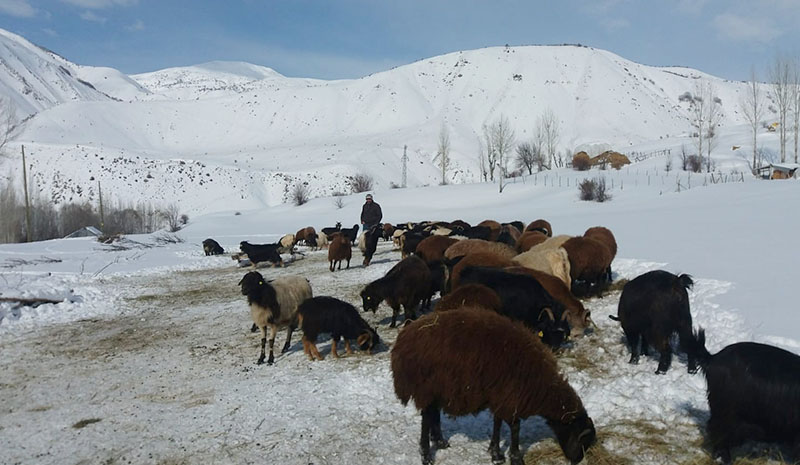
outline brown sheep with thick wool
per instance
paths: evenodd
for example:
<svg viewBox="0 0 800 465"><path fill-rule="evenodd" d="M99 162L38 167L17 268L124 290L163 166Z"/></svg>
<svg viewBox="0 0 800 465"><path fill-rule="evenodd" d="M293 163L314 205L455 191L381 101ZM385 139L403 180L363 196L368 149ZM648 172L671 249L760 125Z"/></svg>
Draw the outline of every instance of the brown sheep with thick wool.
<svg viewBox="0 0 800 465"><path fill-rule="evenodd" d="M578 236L570 239L563 244L562 248L566 250L570 265L570 276L573 282L572 292L583 294L589 294L596 285L605 282L612 259L611 253L607 246L596 239ZM576 281L583 281L585 290L578 291L574 287Z"/></svg>
<svg viewBox="0 0 800 465"><path fill-rule="evenodd" d="M537 245L542 243L548 239L548 236L540 231L526 231L521 235L517 241L516 245L516 249L518 253L523 253L529 250L533 247Z"/></svg>
<svg viewBox="0 0 800 465"><path fill-rule="evenodd" d="M498 222L494 220L485 220L477 224L478 227L487 227L491 230L488 241L496 241L501 231L502 225Z"/></svg>
<svg viewBox="0 0 800 465"><path fill-rule="evenodd" d="M523 324L483 309L463 308L424 316L402 329L391 352L391 365L395 393L404 406L412 399L421 413L420 451L423 464L433 464L430 446L431 438L439 449L449 447L441 432L441 411L453 416L473 415L488 408L494 418L489 450L493 463L502 463L505 459L499 448L500 430L503 421L510 425L511 431L509 451L512 465L523 465L523 455L519 448L520 421L531 416L542 416L553 431L564 454L573 464L581 461L586 450L594 443L596 436L595 428L579 397L560 372L554 354Z"/></svg>
<svg viewBox="0 0 800 465"><path fill-rule="evenodd" d="M595 226L597 227L592 227L586 230L583 236L595 239L604 244L608 248L611 253L611 262L615 258L617 251L617 243L613 234L609 229L601 226ZM606 278L610 283L612 280L612 275L610 265L609 265Z"/></svg>
<svg viewBox="0 0 800 465"><path fill-rule="evenodd" d="M510 258L517 254L513 248L504 243L492 242L480 239L465 239L453 244L445 251L444 255L447 260L453 260L457 258L471 253L482 252L490 252Z"/></svg>
<svg viewBox="0 0 800 465"><path fill-rule="evenodd" d="M452 291L458 288L460 284L460 278L463 271L466 267L473 266L479 266L497 268L501 268L509 266L514 266L515 264L512 260L502 255L489 251L484 252L477 252L468 254L464 256L453 267L450 277L448 290Z"/></svg>
<svg viewBox="0 0 800 465"><path fill-rule="evenodd" d="M428 264L430 264L443 261L445 251L452 245L459 241L458 240L447 236L433 235L423 239L417 246L416 249L415 254Z"/></svg>
<svg viewBox="0 0 800 465"><path fill-rule="evenodd" d="M433 310L437 312L459 309L466 306L482 308L490 310L501 314L502 302L499 296L490 288L482 284L476 283L471 283L462 286L441 298Z"/></svg>
<svg viewBox="0 0 800 465"><path fill-rule="evenodd" d="M548 236L548 237L552 237L553 233L552 232L552 228L551 224L547 221L543 219L537 219L532 222L525 227L525 232L532 231L539 231Z"/></svg>

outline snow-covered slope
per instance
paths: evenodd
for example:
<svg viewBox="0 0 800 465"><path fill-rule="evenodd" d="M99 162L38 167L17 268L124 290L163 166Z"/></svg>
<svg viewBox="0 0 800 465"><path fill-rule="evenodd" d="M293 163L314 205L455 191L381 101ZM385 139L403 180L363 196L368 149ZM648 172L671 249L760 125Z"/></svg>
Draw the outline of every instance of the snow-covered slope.
<svg viewBox="0 0 800 465"><path fill-rule="evenodd" d="M274 81L286 81L286 78L270 68L243 62L215 61L193 66L170 68L149 73L144 73L130 76L154 94L157 98L183 100L191 100L217 97L235 94L269 87Z"/></svg>
<svg viewBox="0 0 800 465"><path fill-rule="evenodd" d="M437 184L441 176L433 161L441 128L447 126L451 142L449 182L473 182L480 179L478 157L483 126L506 116L519 142L531 139L538 119L547 109L555 112L560 124L559 153L573 153L577 147L601 146L623 151L677 147L688 142L688 104L678 97L693 92L700 78L712 81L723 104L723 133L743 123L735 108L744 84L721 80L687 68L658 68L634 63L609 52L581 46L529 46L488 48L442 55L355 80L325 81L284 77L269 68L238 62L214 62L133 76L141 87L105 69L93 69L93 82L111 81L101 88L124 101L72 102L43 111L30 120L18 141L26 143L39 167L39 188L60 200L87 198L89 186L102 171L104 185L121 196L158 202L175 201L188 210L250 207L286 202L293 185L304 183L313 197L348 191L348 177L362 172L374 177L376 188L400 184L403 152L408 154L408 184L413 186ZM187 166L209 168L188 175ZM745 146L748 138L733 142Z"/></svg>
<svg viewBox="0 0 800 465"><path fill-rule="evenodd" d="M10 99L16 107L17 115L21 120L27 116L63 103L73 101L107 101L111 99L81 75L74 64L52 52L34 45L18 35L0 29L0 95Z"/></svg>

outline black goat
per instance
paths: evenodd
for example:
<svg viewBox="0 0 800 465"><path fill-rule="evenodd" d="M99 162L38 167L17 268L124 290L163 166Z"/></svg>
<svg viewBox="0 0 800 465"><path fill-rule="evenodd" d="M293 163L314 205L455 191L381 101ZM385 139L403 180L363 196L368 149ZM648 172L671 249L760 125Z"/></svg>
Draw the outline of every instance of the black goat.
<svg viewBox="0 0 800 465"><path fill-rule="evenodd" d="M731 448L750 440L769 442L787 442L793 444L795 460L800 459L800 356L773 346L751 342L734 343L712 356L705 347L705 334L701 328L693 342L693 350L706 377L710 417L707 425L709 438L715 457L720 457L725 464L731 461Z"/></svg>
<svg viewBox="0 0 800 465"><path fill-rule="evenodd" d="M326 296L318 296L305 301L298 307L299 325L303 332L303 341L304 351L308 356L310 360L323 359L315 344L319 333L329 333L332 339L331 354L334 358L338 358L337 343L340 338L344 338L346 353L351 354L350 340L355 339L361 351L369 351L381 341L377 332L366 323L353 305L338 299Z"/></svg>
<svg viewBox="0 0 800 465"><path fill-rule="evenodd" d="M253 265L254 266L261 262L270 262L274 265L282 266L283 264L279 251L278 251L282 244L251 244L245 240L240 243L240 250L246 254Z"/></svg>
<svg viewBox="0 0 800 465"><path fill-rule="evenodd" d="M485 267L467 266L461 271L459 282L463 284L474 283L483 284L497 293L502 303L501 313L510 318L523 323L541 338L544 343L554 348L559 347L566 339L570 333L570 328L566 319L562 319L564 311L564 306L553 298L536 279L527 275L512 273L494 268Z"/></svg>
<svg viewBox="0 0 800 465"><path fill-rule="evenodd" d="M333 234L340 231L341 229L341 223L337 222L335 227L325 227L321 229L321 232L327 236L328 240L331 240Z"/></svg>
<svg viewBox="0 0 800 465"><path fill-rule="evenodd" d="M364 266L369 266L372 258L377 248L378 239L382 236L383 232L382 224L373 225L369 230L364 231L364 242L365 248L363 251L364 258L363 263Z"/></svg>
<svg viewBox="0 0 800 465"><path fill-rule="evenodd" d="M359 225L355 224L352 228L343 228L339 231L349 238L351 243L356 243L359 229Z"/></svg>
<svg viewBox="0 0 800 465"><path fill-rule="evenodd" d="M618 307L618 317L610 316L613 320L620 321L631 352L630 363L639 363L639 347L641 342L641 353L648 356L648 344L652 344L660 353L659 363L656 374L665 374L671 365L672 355L670 340L673 333L678 333L682 350L688 353L688 373L697 373L697 367L694 355L686 346L692 341L692 321L687 290L694 286L691 276L684 274L677 276L664 270L655 270L641 275L628 282L623 288Z"/></svg>
<svg viewBox="0 0 800 465"><path fill-rule="evenodd" d="M202 242L204 252L206 256L215 255L219 255L224 253L224 249L220 245L220 244L213 239L209 238Z"/></svg>

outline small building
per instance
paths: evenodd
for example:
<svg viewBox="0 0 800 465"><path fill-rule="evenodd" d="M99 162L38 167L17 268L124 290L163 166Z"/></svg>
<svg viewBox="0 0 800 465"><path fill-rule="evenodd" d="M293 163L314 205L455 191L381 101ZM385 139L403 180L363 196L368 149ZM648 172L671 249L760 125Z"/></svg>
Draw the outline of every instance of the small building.
<svg viewBox="0 0 800 465"><path fill-rule="evenodd" d="M64 237L66 238L89 237L98 237L103 234L100 230L92 226L86 226Z"/></svg>
<svg viewBox="0 0 800 465"><path fill-rule="evenodd" d="M786 179L795 178L798 168L800 168L800 164L794 163L772 163L757 169L758 175L763 179Z"/></svg>

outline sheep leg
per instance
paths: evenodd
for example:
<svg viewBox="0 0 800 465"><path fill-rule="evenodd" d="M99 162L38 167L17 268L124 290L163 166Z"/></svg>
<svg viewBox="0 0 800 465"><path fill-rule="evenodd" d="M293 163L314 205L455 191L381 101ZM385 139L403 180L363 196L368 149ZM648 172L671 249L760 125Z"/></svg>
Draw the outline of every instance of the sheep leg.
<svg viewBox="0 0 800 465"><path fill-rule="evenodd" d="M687 370L689 374L696 374L698 371L697 361L695 357L695 353L692 349L690 343L692 339L691 328L684 326L679 332L680 344L681 350L687 354L688 358L688 363Z"/></svg>
<svg viewBox="0 0 800 465"><path fill-rule="evenodd" d="M339 357L337 350L337 338L332 338L331 347L331 356L334 358L338 359Z"/></svg>
<svg viewBox="0 0 800 465"><path fill-rule="evenodd" d="M334 261L332 261L334 260L330 261L330 265L329 268L331 272L334 272Z"/></svg>
<svg viewBox="0 0 800 465"><path fill-rule="evenodd" d="M267 339L266 334L266 327L262 327L261 330L262 337L261 340L261 346L260 355L256 363L259 365L263 364L266 357L265 352L265 348Z"/></svg>
<svg viewBox="0 0 800 465"><path fill-rule="evenodd" d="M303 348L304 352L308 357L310 361L314 361L314 359L310 346L310 341L304 336L302 339Z"/></svg>
<svg viewBox="0 0 800 465"><path fill-rule="evenodd" d="M439 411L438 407L433 404L421 410L421 415L422 419L421 424L420 449L420 453L422 457L422 465L432 465L434 462L430 447L430 437L431 425L434 421L434 416L438 415Z"/></svg>
<svg viewBox="0 0 800 465"><path fill-rule="evenodd" d="M349 339L346 339L345 337L345 347L347 355L352 355L353 353L353 351L351 347Z"/></svg>
<svg viewBox="0 0 800 465"><path fill-rule="evenodd" d="M391 306L392 310L392 319L390 324L390 328L395 328L396 326L396 321L400 311L400 305L398 304L394 304L394 302Z"/></svg>
<svg viewBox="0 0 800 465"><path fill-rule="evenodd" d="M672 351L668 340L661 345L659 364L655 374L666 374L670 367L672 359Z"/></svg>
<svg viewBox="0 0 800 465"><path fill-rule="evenodd" d="M275 325L270 325L269 351L269 356L267 360L267 364L270 365L274 364L274 343L277 329ZM262 340L262 364L263 362L264 349L263 342L263 338Z"/></svg>
<svg viewBox="0 0 800 465"><path fill-rule="evenodd" d="M500 436L502 421L499 417L495 416L493 419L493 430L492 435L488 449L491 455L492 461L495 464L503 464L505 461L505 456L501 451L499 446Z"/></svg>
<svg viewBox="0 0 800 465"><path fill-rule="evenodd" d="M315 358L321 361L325 359L324 358L320 353L315 343L310 343L310 347L309 347L312 354Z"/></svg>
<svg viewBox="0 0 800 465"><path fill-rule="evenodd" d="M441 429L441 412L437 405L434 412L431 413L431 431L430 429L431 438L438 449L445 449L450 446L449 442L445 439L443 437Z"/></svg>
<svg viewBox="0 0 800 465"><path fill-rule="evenodd" d="M523 456L519 449L519 439L520 425L521 421L517 418L511 423L509 425L511 429L511 442L509 450L510 460L510 465L524 465Z"/></svg>
<svg viewBox="0 0 800 465"><path fill-rule="evenodd" d="M296 323L292 323L288 326L286 340L284 345L281 351L281 353L286 353L288 350L291 344L291 337L294 330L296 329L297 325Z"/></svg>
<svg viewBox="0 0 800 465"><path fill-rule="evenodd" d="M251 327L250 331L254 333L255 332L258 330L258 326L254 323L253 324Z"/></svg>
<svg viewBox="0 0 800 465"><path fill-rule="evenodd" d="M631 355L629 362L631 364L638 364L639 360L639 352L640 334L632 332L625 332L626 336Z"/></svg>

